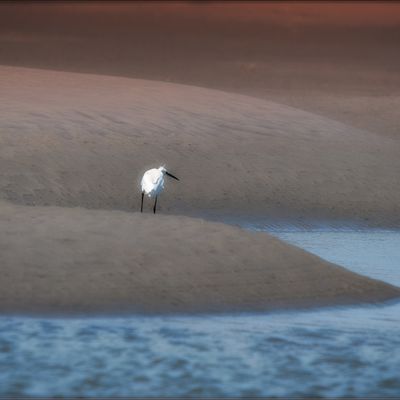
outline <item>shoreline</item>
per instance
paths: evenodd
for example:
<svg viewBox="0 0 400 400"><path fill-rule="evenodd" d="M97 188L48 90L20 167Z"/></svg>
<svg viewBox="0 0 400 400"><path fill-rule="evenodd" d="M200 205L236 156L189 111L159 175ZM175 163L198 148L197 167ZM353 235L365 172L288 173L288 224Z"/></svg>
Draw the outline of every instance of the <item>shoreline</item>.
<svg viewBox="0 0 400 400"><path fill-rule="evenodd" d="M269 214L263 213L257 214L256 212L248 213L237 211L235 212L223 210L203 210L198 212L193 211L178 213L168 213L164 215L179 216L181 215L193 218L202 219L213 222L218 222L234 226L238 226L245 229L265 231L287 229L295 231L309 230L316 231L327 231L368 230L397 231L400 229L400 223L393 217L375 219L363 218L347 218L344 216L339 216L335 217L328 214L321 216L309 214L300 217L294 212L286 212Z"/></svg>
<svg viewBox="0 0 400 400"><path fill-rule="evenodd" d="M76 320L97 319L153 318L198 318L200 319L205 317L216 318L244 317L261 316L288 315L300 313L305 313L325 312L356 309L371 310L383 307L397 307L400 303L400 296L395 298L380 301L370 302L366 301L354 302L346 302L334 304L301 306L293 306L284 308L274 308L263 310L225 311L216 312L212 311L186 312L179 312L175 313L171 312L146 312L118 311L106 313L102 312L88 312L84 313L76 312L64 312L60 313L48 312L16 312L12 311L0 313L0 318L34 319L35 320L48 318L57 320L70 319Z"/></svg>
<svg viewBox="0 0 400 400"><path fill-rule="evenodd" d="M221 314L317 308L341 305L372 304L400 298L400 288L350 271L263 232L252 232L230 225L181 216L147 215L117 211L88 210L77 208L15 206L2 202L0 206L0 221L2 228L0 234L1 252L0 314L45 314L80 315L137 314L144 315Z"/></svg>

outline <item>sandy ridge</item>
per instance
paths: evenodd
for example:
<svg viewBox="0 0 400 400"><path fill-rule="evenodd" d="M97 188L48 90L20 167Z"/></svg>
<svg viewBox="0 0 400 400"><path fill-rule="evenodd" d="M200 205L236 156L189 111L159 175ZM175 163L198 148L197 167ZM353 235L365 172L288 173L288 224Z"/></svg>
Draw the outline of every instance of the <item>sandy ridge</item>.
<svg viewBox="0 0 400 400"><path fill-rule="evenodd" d="M400 289L350 272L264 233L249 232L232 226L192 218L98 210L74 209L55 207L27 207L1 203L0 212L1 229L0 233L1 253L0 312L39 313L88 313L133 312L142 313L262 311L286 308L382 301L400 296Z"/></svg>
<svg viewBox="0 0 400 400"><path fill-rule="evenodd" d="M250 97L189 86L133 79L7 67L0 67L2 116L0 123L0 198L20 204L74 206L130 210L137 209L139 200L137 186L140 174L148 167L164 163L181 179L180 185L170 184L160 203L162 212L191 213L201 210L278 215L366 219L380 223L399 224L400 188L397 178L400 172L399 141L383 138L307 112Z"/></svg>

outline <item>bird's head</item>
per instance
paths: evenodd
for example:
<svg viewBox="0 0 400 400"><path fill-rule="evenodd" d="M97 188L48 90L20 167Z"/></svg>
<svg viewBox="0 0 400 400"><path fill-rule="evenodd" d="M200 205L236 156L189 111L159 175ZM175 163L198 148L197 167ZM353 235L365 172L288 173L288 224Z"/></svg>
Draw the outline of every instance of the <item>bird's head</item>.
<svg viewBox="0 0 400 400"><path fill-rule="evenodd" d="M179 179L175 176L170 173L166 170L165 166L161 166L157 169L159 169L159 171L166 175L179 181Z"/></svg>

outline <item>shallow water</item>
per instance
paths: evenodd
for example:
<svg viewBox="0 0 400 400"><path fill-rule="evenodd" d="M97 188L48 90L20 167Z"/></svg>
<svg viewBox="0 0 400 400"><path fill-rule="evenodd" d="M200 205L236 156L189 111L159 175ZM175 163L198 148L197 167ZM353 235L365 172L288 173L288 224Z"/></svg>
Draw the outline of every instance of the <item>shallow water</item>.
<svg viewBox="0 0 400 400"><path fill-rule="evenodd" d="M252 315L186 317L148 317L51 319L16 317L0 317L0 395L71 396L254 396L400 397L400 303L382 306L350 307ZM276 228L270 226L268 230L275 235L357 272L395 284L400 285L400 231L320 229ZM261 225L252 229L264 229Z"/></svg>

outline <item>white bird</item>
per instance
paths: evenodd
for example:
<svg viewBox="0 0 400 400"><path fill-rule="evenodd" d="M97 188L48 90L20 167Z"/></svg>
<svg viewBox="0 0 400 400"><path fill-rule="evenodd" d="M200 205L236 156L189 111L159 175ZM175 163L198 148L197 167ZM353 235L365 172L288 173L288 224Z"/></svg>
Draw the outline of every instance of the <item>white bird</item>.
<svg viewBox="0 0 400 400"><path fill-rule="evenodd" d="M149 198L155 197L155 200L153 209L154 215L156 212L157 198L164 188L164 174L165 174L179 181L179 179L167 171L163 165L158 168L154 168L146 171L143 176L141 182L141 189L142 193L141 200L141 212L143 212L143 202L145 193Z"/></svg>

